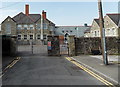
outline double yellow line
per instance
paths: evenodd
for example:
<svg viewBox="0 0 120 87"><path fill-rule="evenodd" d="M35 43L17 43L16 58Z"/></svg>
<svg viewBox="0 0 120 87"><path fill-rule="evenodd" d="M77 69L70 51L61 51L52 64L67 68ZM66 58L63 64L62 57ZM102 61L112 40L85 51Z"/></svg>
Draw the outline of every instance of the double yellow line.
<svg viewBox="0 0 120 87"><path fill-rule="evenodd" d="M4 77L4 73L7 72L7 69L12 68L21 58L22 57L18 57L12 61L2 72L3 72L1 76L0 74L0 78L2 78L3 75Z"/></svg>
<svg viewBox="0 0 120 87"><path fill-rule="evenodd" d="M106 80L92 71L85 67L80 64L72 59L73 58L67 57L65 57L66 59L74 64L88 73L100 81L106 85L110 87L117 87L110 82Z"/></svg>

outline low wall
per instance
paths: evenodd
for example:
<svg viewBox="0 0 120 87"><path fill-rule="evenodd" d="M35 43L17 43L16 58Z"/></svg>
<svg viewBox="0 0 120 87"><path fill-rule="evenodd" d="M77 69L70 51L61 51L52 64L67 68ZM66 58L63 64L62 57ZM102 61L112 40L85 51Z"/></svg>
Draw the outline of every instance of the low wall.
<svg viewBox="0 0 120 87"><path fill-rule="evenodd" d="M94 54L96 51L96 54L101 54L101 39L99 37L93 38L86 38L82 37L80 38L75 38L75 47L76 55L81 54ZM120 47L120 38L114 37L106 37L107 52L109 54L119 54L120 53L120 49L119 51Z"/></svg>
<svg viewBox="0 0 120 87"><path fill-rule="evenodd" d="M2 42L2 56L12 56L16 55L17 50L16 37L10 36L2 35L0 38Z"/></svg>

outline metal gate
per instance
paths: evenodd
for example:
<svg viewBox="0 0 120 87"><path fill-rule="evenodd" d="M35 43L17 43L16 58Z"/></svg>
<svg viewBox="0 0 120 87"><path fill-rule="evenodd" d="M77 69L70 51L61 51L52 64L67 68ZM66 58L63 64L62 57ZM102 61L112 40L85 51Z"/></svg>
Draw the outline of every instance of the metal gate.
<svg viewBox="0 0 120 87"><path fill-rule="evenodd" d="M51 56L58 56L68 54L68 47L66 42L65 44L64 37L65 36L53 36L49 35L48 38L48 55Z"/></svg>
<svg viewBox="0 0 120 87"><path fill-rule="evenodd" d="M67 55L68 53L68 44L66 40L65 41L64 36L59 36L60 46L60 54L63 55Z"/></svg>

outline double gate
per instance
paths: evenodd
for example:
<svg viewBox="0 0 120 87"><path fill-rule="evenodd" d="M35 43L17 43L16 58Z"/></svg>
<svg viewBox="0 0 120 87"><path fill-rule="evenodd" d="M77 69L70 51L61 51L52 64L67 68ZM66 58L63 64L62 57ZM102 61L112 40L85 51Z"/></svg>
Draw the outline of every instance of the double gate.
<svg viewBox="0 0 120 87"><path fill-rule="evenodd" d="M65 36L53 36L49 35L48 38L48 55L51 56L56 56L67 55L68 53L68 46L66 42L65 44L64 37Z"/></svg>

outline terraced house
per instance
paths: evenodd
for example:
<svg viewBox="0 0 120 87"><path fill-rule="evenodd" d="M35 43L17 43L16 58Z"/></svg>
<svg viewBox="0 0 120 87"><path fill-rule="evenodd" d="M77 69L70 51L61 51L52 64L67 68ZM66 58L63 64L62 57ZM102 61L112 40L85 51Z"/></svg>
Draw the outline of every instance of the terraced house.
<svg viewBox="0 0 120 87"><path fill-rule="evenodd" d="M31 41L35 42L32 44L41 44L40 36L41 34L41 14L30 14L29 11L29 5L25 5L25 14L22 12L21 12L12 18L13 17L8 16L1 24L2 35L10 35L15 36L13 35L17 36L18 42L18 44L30 44ZM55 24L49 20L48 20L46 16L46 11L45 13L43 9L42 13L43 19L44 20L43 25L43 38L46 42L47 40L47 35L49 35L54 34Z"/></svg>
<svg viewBox="0 0 120 87"><path fill-rule="evenodd" d="M119 27L120 23L120 16L119 18L120 14L116 13L118 14L106 14L104 17L104 23L105 33L106 37L118 37L120 34L120 25ZM92 23L92 25L89 32L85 32L84 37L100 37L100 30L99 19L94 19Z"/></svg>

